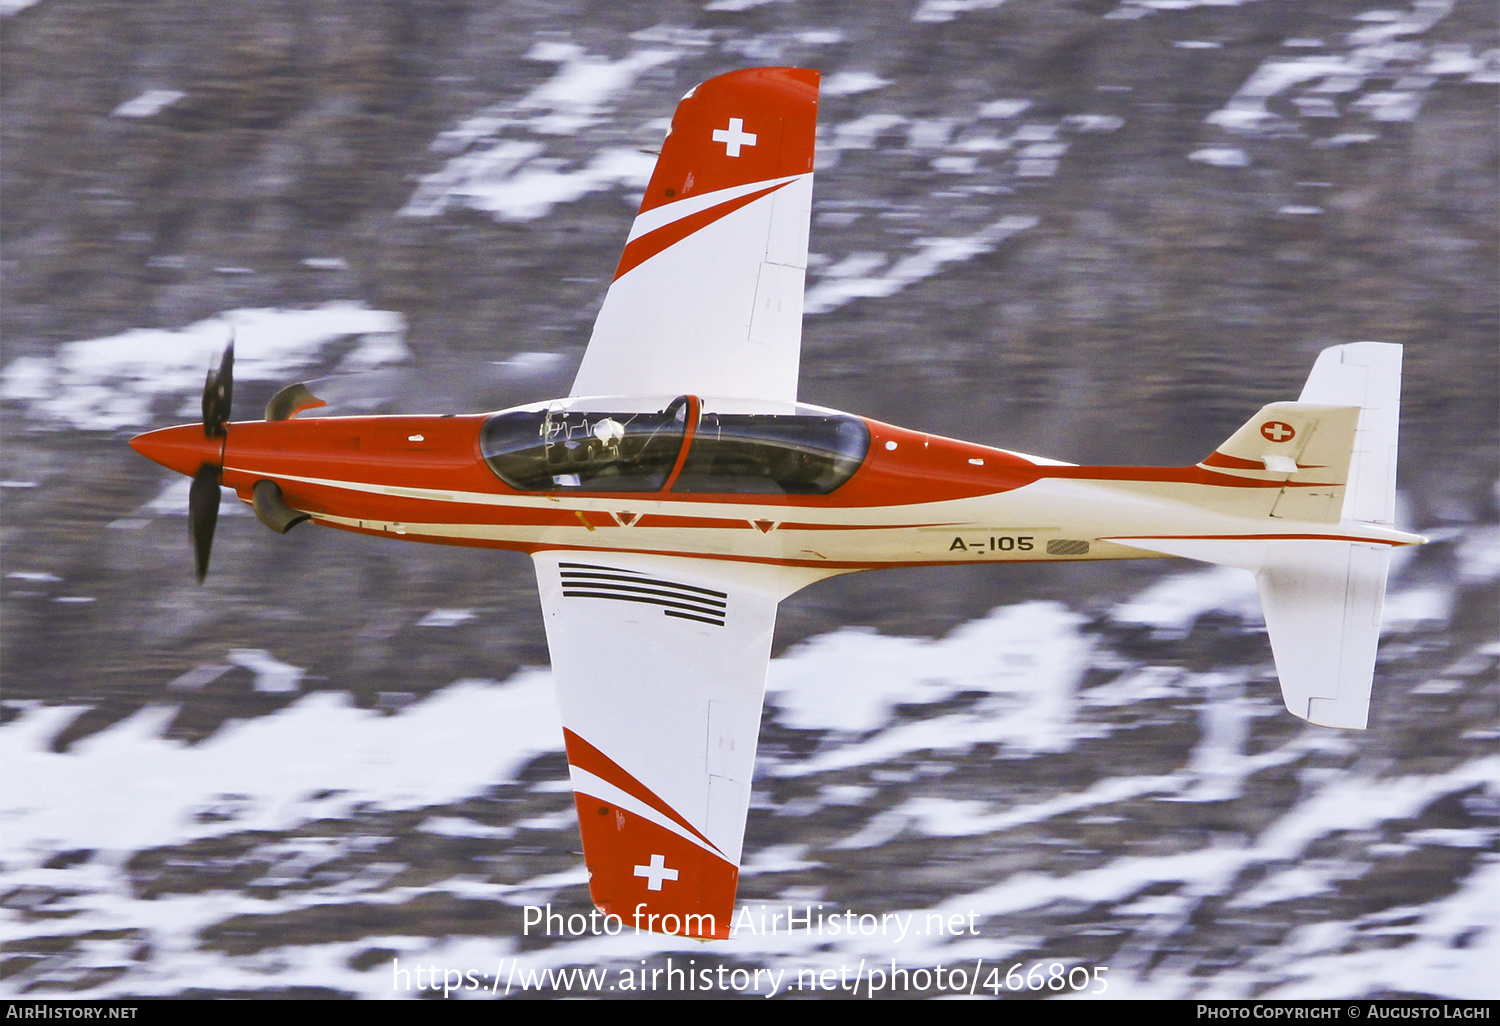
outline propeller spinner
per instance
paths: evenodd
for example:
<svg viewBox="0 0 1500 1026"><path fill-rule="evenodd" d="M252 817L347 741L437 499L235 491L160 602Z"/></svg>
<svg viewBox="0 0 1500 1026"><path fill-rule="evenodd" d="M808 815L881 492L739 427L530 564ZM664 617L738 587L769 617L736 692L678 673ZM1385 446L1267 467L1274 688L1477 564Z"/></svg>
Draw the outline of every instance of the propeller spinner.
<svg viewBox="0 0 1500 1026"><path fill-rule="evenodd" d="M190 424L149 432L131 439L131 448L157 463L192 478L189 494L189 527L194 550L197 581L202 582L206 577L219 510L226 449L232 410L234 343L232 337L217 367L209 369L202 394L202 428ZM262 479L253 486L253 506L259 520L281 535L312 517L309 513L288 507L276 482ZM303 385L293 385L279 393L267 409L267 420L290 419L305 409L326 405Z"/></svg>

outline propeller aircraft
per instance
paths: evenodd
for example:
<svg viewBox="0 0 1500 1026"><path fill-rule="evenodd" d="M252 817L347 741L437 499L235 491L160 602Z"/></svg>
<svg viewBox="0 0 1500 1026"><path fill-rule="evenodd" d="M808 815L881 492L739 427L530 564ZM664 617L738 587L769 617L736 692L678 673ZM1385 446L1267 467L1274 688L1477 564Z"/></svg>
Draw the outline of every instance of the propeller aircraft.
<svg viewBox="0 0 1500 1026"><path fill-rule="evenodd" d="M1266 405L1195 467L1082 466L951 439L798 402L797 392L819 76L814 70L770 67L736 71L698 85L679 104L569 396L481 415L298 417L324 402L301 383L276 394L261 420L231 421L233 343L204 386L203 422L144 433L130 444L154 462L191 477L190 524L200 582L206 573L222 484L279 534L305 522L376 537L526 551L535 564L592 896L599 908L640 929L708 939L730 933L777 603L807 585L838 574L897 566L1183 557L1255 572L1284 699L1289 712L1327 727L1365 727L1391 550L1425 540L1393 527L1401 347L1363 342L1324 350L1297 400Z"/></svg>

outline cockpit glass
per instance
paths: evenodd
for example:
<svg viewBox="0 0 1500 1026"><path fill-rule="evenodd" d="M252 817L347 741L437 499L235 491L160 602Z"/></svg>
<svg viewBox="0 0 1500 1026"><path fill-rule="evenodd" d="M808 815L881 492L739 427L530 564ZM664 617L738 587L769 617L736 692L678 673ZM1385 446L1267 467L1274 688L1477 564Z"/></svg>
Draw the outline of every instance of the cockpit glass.
<svg viewBox="0 0 1500 1026"><path fill-rule="evenodd" d="M571 412L559 409L503 412L488 419L481 434L481 454L491 468L507 485L522 491L648 492L662 489L680 452L689 407L686 397L679 397L658 413Z"/></svg>
<svg viewBox="0 0 1500 1026"><path fill-rule="evenodd" d="M861 464L869 447L869 431L859 418L841 414L820 415L702 414L681 472L673 486L673 492L808 495L827 494L842 485Z"/></svg>

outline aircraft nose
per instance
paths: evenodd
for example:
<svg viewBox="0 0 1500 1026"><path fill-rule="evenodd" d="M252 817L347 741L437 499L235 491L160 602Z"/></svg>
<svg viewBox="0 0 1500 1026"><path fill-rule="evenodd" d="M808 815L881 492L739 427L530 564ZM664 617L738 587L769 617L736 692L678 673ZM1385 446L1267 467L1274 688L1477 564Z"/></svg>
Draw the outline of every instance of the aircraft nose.
<svg viewBox="0 0 1500 1026"><path fill-rule="evenodd" d="M159 464L184 475L193 476L204 463L221 464L223 439L206 437L202 425L190 424L149 432L132 438L129 443L135 451Z"/></svg>

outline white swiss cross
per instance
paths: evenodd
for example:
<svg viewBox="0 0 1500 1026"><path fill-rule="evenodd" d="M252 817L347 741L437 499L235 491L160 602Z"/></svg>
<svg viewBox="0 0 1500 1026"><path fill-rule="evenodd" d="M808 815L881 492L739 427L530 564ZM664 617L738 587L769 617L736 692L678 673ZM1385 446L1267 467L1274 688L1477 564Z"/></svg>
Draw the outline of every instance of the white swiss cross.
<svg viewBox="0 0 1500 1026"><path fill-rule="evenodd" d="M1277 421L1270 421L1261 426L1261 433L1267 439L1277 443L1294 438L1295 430L1291 425Z"/></svg>
<svg viewBox="0 0 1500 1026"><path fill-rule="evenodd" d="M679 876L678 870L665 867L665 856L658 854L652 854L649 865L635 865L633 875L647 878L648 890L660 891L664 880L676 881Z"/></svg>
<svg viewBox="0 0 1500 1026"><path fill-rule="evenodd" d="M757 141L757 134L743 132L743 118L729 118L728 129L717 129L712 132L712 141L725 143L727 157L739 157L742 146L755 146Z"/></svg>

